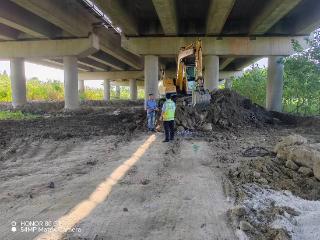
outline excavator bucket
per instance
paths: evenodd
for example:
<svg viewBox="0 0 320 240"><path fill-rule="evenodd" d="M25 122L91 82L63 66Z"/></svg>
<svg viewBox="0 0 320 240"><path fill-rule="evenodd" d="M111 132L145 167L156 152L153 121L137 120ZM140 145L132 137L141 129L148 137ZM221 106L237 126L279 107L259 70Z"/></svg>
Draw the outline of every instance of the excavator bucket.
<svg viewBox="0 0 320 240"><path fill-rule="evenodd" d="M206 105L210 104L211 98L211 96L209 92L205 91L200 91L194 90L192 93L192 104L193 106L200 105Z"/></svg>

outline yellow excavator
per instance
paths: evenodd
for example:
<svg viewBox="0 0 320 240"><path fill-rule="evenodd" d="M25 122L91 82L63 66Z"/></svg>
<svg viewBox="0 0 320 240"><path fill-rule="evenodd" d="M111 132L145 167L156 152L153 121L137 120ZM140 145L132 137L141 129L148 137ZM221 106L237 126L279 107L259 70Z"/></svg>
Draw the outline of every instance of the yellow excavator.
<svg viewBox="0 0 320 240"><path fill-rule="evenodd" d="M208 91L204 90L204 80L202 70L202 44L201 40L197 40L197 41L187 46L180 48L178 56L177 65L177 70L176 79L166 78L164 69L162 72L161 80L159 84L159 91L160 95L164 95L167 93L175 94L179 97L180 96L192 96L192 105L202 104L206 104L210 103L211 97Z"/></svg>

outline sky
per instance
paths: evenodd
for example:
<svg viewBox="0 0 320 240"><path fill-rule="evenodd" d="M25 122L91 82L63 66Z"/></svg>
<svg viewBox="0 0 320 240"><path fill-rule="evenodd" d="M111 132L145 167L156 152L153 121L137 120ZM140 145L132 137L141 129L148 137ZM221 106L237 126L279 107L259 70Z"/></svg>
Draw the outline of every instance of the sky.
<svg viewBox="0 0 320 240"><path fill-rule="evenodd" d="M25 64L25 68L26 78L27 80L36 77L40 80L42 81L53 80L57 80L63 82L64 76L63 70L57 69L58 68L47 67L45 66L27 62ZM103 80L91 80L89 81L85 81L85 86L96 88L102 88L103 86ZM5 71L10 75L10 62L8 61L0 61L0 72L1 74L4 70Z"/></svg>
<svg viewBox="0 0 320 240"><path fill-rule="evenodd" d="M25 64L25 68L26 76L27 80L32 78L35 77L41 80L42 81L53 80L57 80L63 82L64 75L62 70L50 67L48 67L32 63L26 62ZM91 87L94 88L103 88L103 80L91 80L89 81L85 81L85 86ZM10 62L8 61L0 61L0 72L1 74L4 70L5 71L10 75ZM259 66L264 67L262 66L267 67L268 63L267 62L267 58L264 58L257 62Z"/></svg>

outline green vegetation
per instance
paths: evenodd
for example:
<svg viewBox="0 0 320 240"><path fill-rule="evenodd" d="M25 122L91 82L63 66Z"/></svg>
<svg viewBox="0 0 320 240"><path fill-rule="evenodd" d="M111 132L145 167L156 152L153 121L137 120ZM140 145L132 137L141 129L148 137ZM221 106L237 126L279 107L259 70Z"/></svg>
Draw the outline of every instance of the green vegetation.
<svg viewBox="0 0 320 240"><path fill-rule="evenodd" d="M83 100L85 99L88 100L102 100L103 98L103 89L99 89L86 87L84 94L81 94L80 98ZM130 92L129 87L123 86L121 86L120 89L120 99L130 99ZM111 96L110 94L111 99L118 99L116 95L116 91L115 87L111 87ZM138 91L138 97L139 99L143 99L144 97L144 90L140 89Z"/></svg>
<svg viewBox="0 0 320 240"><path fill-rule="evenodd" d="M10 102L12 98L11 87L11 85L9 77L5 71L3 74L0 74L0 101L5 102Z"/></svg>
<svg viewBox="0 0 320 240"><path fill-rule="evenodd" d="M305 51L295 42L293 42L293 47L297 53L284 59L284 84L283 105L283 109L285 112L294 113L300 115L320 115L320 32L318 31L312 41L309 41L310 48ZM254 102L262 106L265 106L266 91L267 69L253 65L251 70L245 72L243 76L238 78L234 79L232 88L237 91L242 95L249 97Z"/></svg>
<svg viewBox="0 0 320 240"><path fill-rule="evenodd" d="M0 120L26 120L35 119L39 117L39 115L32 114L28 113L24 113L20 111L0 111Z"/></svg>
<svg viewBox="0 0 320 240"><path fill-rule="evenodd" d="M27 81L27 99L30 101L34 100L43 101L62 101L64 98L64 87L62 82L55 80L50 80L43 82L36 78L33 78ZM11 90L11 86L10 79L7 73L5 72L0 75L0 102L11 102L12 97ZM103 89L101 89L86 87L85 93L80 95L80 99L85 100L103 100ZM130 97L129 87L120 87L120 99L129 99ZM115 87L111 87L111 99L117 99ZM144 98L144 90L138 90L138 98Z"/></svg>
<svg viewBox="0 0 320 240"><path fill-rule="evenodd" d="M257 65L253 65L251 70L245 72L242 77L236 78L233 81L232 85L232 89L237 91L238 92L242 95L248 97L254 102L262 106L265 106L266 92L267 69L263 68L259 68Z"/></svg>
<svg viewBox="0 0 320 240"><path fill-rule="evenodd" d="M63 90L64 92L63 84L60 82L55 80L51 81L51 80L44 82L43 82L36 78L33 78L27 81L27 99L30 100L52 101L56 100L61 101L64 99L64 95Z"/></svg>

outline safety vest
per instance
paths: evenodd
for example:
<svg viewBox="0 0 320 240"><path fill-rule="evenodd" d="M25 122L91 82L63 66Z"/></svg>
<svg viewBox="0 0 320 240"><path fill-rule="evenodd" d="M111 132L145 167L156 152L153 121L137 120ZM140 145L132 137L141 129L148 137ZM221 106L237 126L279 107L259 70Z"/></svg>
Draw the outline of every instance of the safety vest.
<svg viewBox="0 0 320 240"><path fill-rule="evenodd" d="M174 102L171 100L166 100L165 104L164 102L165 108L165 110L163 114L163 120L165 121L169 121L174 120L175 112L176 107Z"/></svg>

